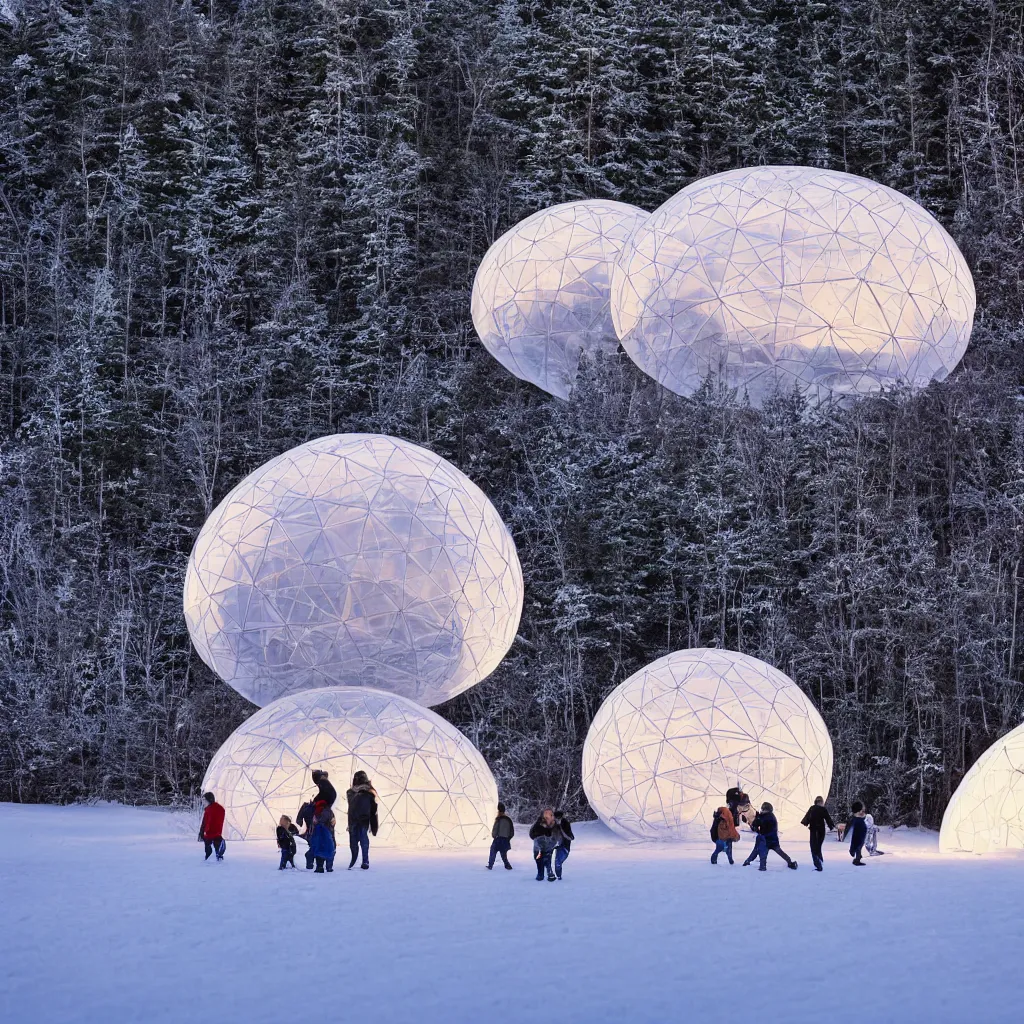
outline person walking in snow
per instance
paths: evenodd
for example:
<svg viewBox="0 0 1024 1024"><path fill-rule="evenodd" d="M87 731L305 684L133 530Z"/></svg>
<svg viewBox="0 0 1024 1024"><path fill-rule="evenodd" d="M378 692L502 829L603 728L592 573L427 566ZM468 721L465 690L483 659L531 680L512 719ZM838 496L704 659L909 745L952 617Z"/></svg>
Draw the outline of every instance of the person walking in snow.
<svg viewBox="0 0 1024 1024"><path fill-rule="evenodd" d="M487 870L492 870L496 857L500 854L505 869L512 870L507 854L511 846L511 841L514 836L514 825L511 819L506 813L505 804L500 801L497 805L497 814L492 829L492 839L487 866Z"/></svg>
<svg viewBox="0 0 1024 1024"><path fill-rule="evenodd" d="M884 852L877 849L878 834L879 830L871 813L865 813L866 836L864 848L870 857L881 856Z"/></svg>
<svg viewBox="0 0 1024 1024"><path fill-rule="evenodd" d="M314 855L310 844L315 815L315 798L311 798L302 804L297 814L296 822L303 830L298 836L307 842L307 848L305 854L306 869L311 871L314 867Z"/></svg>
<svg viewBox="0 0 1024 1024"><path fill-rule="evenodd" d="M572 831L571 822L561 809L554 812L558 842L554 855L555 872L557 880L562 880L562 869L565 861L569 856L571 844L575 837Z"/></svg>
<svg viewBox="0 0 1024 1024"><path fill-rule="evenodd" d="M348 870L353 869L361 849L362 855L361 869L369 870L368 854L370 834L376 836L378 829L378 811L375 792L365 772L360 770L354 774L352 786L346 793L348 805L348 827L351 858Z"/></svg>
<svg viewBox="0 0 1024 1024"><path fill-rule="evenodd" d="M715 849L711 856L711 864L717 864L719 854L725 852L730 865L734 864L733 853L733 843L740 838L732 811L727 803L715 811L711 828L711 836L715 844Z"/></svg>
<svg viewBox="0 0 1024 1024"><path fill-rule="evenodd" d="M557 831L557 826L553 810L549 808L544 810L530 830L529 835L534 842L533 848L534 858L537 862L537 873L536 880L543 880L546 872L548 881L556 881L556 876L552 869L552 854L559 842Z"/></svg>
<svg viewBox="0 0 1024 1024"><path fill-rule="evenodd" d="M205 844L205 860L209 859L212 853L216 853L216 860L223 861L226 845L222 835L225 818L225 808L216 802L215 795L211 792L204 793L205 806L198 836L199 840Z"/></svg>
<svg viewBox="0 0 1024 1024"><path fill-rule="evenodd" d="M765 801L761 806L761 810L754 818L753 827L757 835L754 849L743 863L746 867L757 856L760 860L759 871L766 871L767 855L769 851L777 853L786 863L788 868L796 870L798 866L797 862L788 856L781 847L778 834L778 822L771 803Z"/></svg>
<svg viewBox="0 0 1024 1024"><path fill-rule="evenodd" d="M277 871L283 871L290 864L295 868L295 838L299 831L292 823L292 819L286 814L282 814L277 824L277 847L281 852L281 864Z"/></svg>
<svg viewBox="0 0 1024 1024"><path fill-rule="evenodd" d="M863 848L867 833L864 805L861 801L854 801L851 805L852 818L847 828L847 832L850 836L850 852L854 866L864 866L862 855Z"/></svg>
<svg viewBox="0 0 1024 1024"><path fill-rule="evenodd" d="M824 798L819 795L803 817L801 824L809 828L810 844L812 859L816 871L823 871L823 852L822 847L827 831L836 828L835 824L824 805Z"/></svg>
<svg viewBox="0 0 1024 1024"><path fill-rule="evenodd" d="M315 873L333 873L333 865L336 853L336 846L333 830L334 815L330 807L322 800L317 800L315 804L313 825L310 840L310 848L316 864Z"/></svg>

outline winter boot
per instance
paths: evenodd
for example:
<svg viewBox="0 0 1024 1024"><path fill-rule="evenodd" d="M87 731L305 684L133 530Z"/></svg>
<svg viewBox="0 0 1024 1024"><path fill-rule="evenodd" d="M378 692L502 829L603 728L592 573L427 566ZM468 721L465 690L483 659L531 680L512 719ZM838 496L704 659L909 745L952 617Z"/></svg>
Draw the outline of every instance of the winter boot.
<svg viewBox="0 0 1024 1024"><path fill-rule="evenodd" d="M767 869L766 866L760 866L758 870L763 872L768 870Z"/></svg>
<svg viewBox="0 0 1024 1024"><path fill-rule="evenodd" d="M795 870L798 868L798 863L794 860L792 860L787 863L788 868Z"/></svg>
<svg viewBox="0 0 1024 1024"><path fill-rule="evenodd" d="M369 870L370 866L368 862L365 862L361 864L361 869L364 870Z"/></svg>

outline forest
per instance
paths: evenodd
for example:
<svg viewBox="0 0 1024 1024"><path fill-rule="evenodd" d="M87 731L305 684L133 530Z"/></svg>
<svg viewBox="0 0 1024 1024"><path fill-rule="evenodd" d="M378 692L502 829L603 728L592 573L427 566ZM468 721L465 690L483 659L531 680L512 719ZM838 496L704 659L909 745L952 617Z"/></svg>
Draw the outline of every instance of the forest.
<svg viewBox="0 0 1024 1024"><path fill-rule="evenodd" d="M254 708L215 677L192 651L180 605L186 560L201 523L234 484L271 456L328 432L381 431L424 444L462 469L490 496L514 534L525 574L526 601L518 640L492 677L438 709L481 748L512 811L526 816L543 800L588 817L579 760L588 725L609 690L649 661L683 646L726 646L758 656L790 674L819 706L836 744L835 800L866 796L880 822L935 825L966 767L1024 715L1021 562L1024 546L1024 188L1024 7L992 0L146 0L5 0L0 18L0 800L175 803L192 797L214 750ZM971 347L957 372L917 394L897 390L842 406L808 407L797 394L778 394L760 410L712 384L685 400L647 379L623 354L587 365L568 403L512 378L477 342L468 313L473 273L490 242L522 217L556 201L605 196L653 209L694 179L725 169L767 163L820 165L863 175L910 195L947 226L973 270L979 299Z"/></svg>

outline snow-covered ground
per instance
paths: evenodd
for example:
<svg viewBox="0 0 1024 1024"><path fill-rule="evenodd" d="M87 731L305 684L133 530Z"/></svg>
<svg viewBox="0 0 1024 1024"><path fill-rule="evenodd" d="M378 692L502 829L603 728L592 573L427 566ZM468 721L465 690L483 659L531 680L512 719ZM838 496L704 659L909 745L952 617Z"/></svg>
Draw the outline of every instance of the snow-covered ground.
<svg viewBox="0 0 1024 1024"><path fill-rule="evenodd" d="M638 846L622 843L598 824L581 825L562 883L533 882L525 833L513 843L514 872L483 870L485 852L416 854L372 848L370 872L278 872L273 843L230 844L225 862L204 862L190 815L107 806L61 808L0 804L0 1019L4 1024L82 1022L240 1022L335 1021L353 1024L529 1022L539 1024L685 1024L690 1021L830 1022L836 1024L1019 1022L1024 1019L1024 979L1019 957L1024 936L1024 856L939 858L935 833L883 832L882 848L892 852L854 870L844 847L828 839L824 873L811 871L804 835L784 835L783 844L801 863L794 873L773 857L768 871L708 864L709 847Z"/></svg>

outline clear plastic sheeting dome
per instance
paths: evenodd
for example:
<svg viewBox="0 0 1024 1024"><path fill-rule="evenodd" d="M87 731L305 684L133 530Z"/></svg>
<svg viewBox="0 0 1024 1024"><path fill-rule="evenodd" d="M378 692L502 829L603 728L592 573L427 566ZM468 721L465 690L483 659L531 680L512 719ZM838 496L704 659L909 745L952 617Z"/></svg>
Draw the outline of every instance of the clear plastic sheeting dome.
<svg viewBox="0 0 1024 1024"><path fill-rule="evenodd" d="M573 384L582 353L613 353L619 348L608 305L612 265L634 228L644 220L648 213L630 205L604 200L584 200L554 206L528 217L500 237L488 250L476 274L472 294L472 318L479 337L490 353L517 377L530 382L556 397L566 399Z"/></svg>
<svg viewBox="0 0 1024 1024"><path fill-rule="evenodd" d="M811 702L791 679L768 664L747 655L716 649L691 649L668 654L628 678L609 695L597 713L584 743L583 784L591 807L608 826L623 836L649 840L706 838L716 808L722 805L727 788L740 785L757 808L764 800L772 803L782 829L795 828L816 796L827 796L833 767L832 745L825 724Z"/></svg>
<svg viewBox="0 0 1024 1024"><path fill-rule="evenodd" d="M213 758L202 785L226 807L225 837L229 839L273 839L280 815L295 817L302 802L317 791L309 776L312 768L326 770L339 795L335 808L339 838L345 829L346 791L356 770L366 771L377 794L379 826L376 842L386 846L440 848L488 843L498 795L495 781L483 758L466 737L438 715L396 695L370 689L336 688L309 691L276 701L254 714L230 736Z"/></svg>
<svg viewBox="0 0 1024 1024"><path fill-rule="evenodd" d="M679 395L691 395L710 374L731 387L744 389L756 405L778 387L785 392L797 387L814 400L867 394L902 381L917 388L946 377L959 362L968 344L976 304L972 276L959 250L942 226L918 204L885 186L845 173L806 167L769 166L729 171L703 179L683 189L659 208L638 229L615 265L612 288L612 315L624 349L645 372Z"/></svg>
<svg viewBox="0 0 1024 1024"><path fill-rule="evenodd" d="M188 563L183 603L190 634L201 657L221 678L259 706L288 694L323 686L375 686L430 706L445 701L485 678L497 666L515 637L523 601L522 575L514 543L493 505L476 485L444 459L409 442L381 435L348 434L325 437L289 450L248 476L221 502L202 529Z"/></svg>
<svg viewBox="0 0 1024 1024"><path fill-rule="evenodd" d="M946 808L940 830L940 852L967 852L981 854L1002 850L1024 850L1024 724L1017 727L988 748L966 774Z"/></svg>

